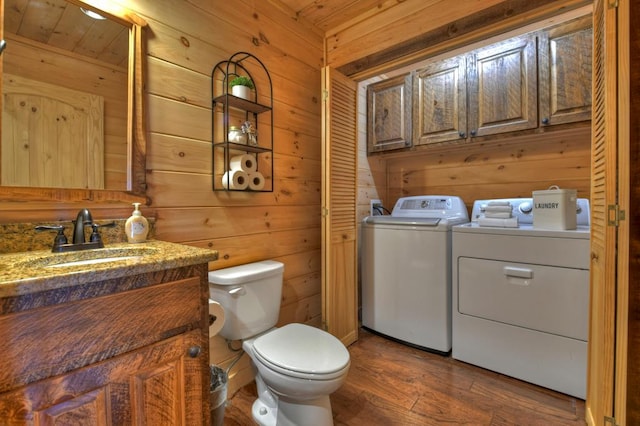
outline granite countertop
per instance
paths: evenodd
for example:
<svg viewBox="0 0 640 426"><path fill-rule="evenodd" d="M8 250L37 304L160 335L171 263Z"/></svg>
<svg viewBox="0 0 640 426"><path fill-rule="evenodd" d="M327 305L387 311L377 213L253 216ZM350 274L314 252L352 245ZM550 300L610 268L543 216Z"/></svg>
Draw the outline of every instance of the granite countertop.
<svg viewBox="0 0 640 426"><path fill-rule="evenodd" d="M88 282L98 281L186 266L217 260L218 251L162 241L151 240L144 243L134 244L125 243L107 244L105 248L63 253L53 253L49 250L32 251L0 255L0 297L9 297L72 286ZM60 264L79 261L87 263L65 265ZM107 257L109 261L103 262Z"/></svg>

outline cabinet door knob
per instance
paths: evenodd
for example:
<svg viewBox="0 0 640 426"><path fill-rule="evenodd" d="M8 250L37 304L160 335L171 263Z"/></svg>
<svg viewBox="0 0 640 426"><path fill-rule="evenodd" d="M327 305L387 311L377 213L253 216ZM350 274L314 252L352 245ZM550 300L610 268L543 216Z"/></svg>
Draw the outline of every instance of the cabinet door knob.
<svg viewBox="0 0 640 426"><path fill-rule="evenodd" d="M461 131L460 130L459 135L461 138L465 138L466 134L465 132Z"/></svg>
<svg viewBox="0 0 640 426"><path fill-rule="evenodd" d="M189 348L188 353L188 354L191 358L195 358L199 356L201 352L201 347L196 345Z"/></svg>
<svg viewBox="0 0 640 426"><path fill-rule="evenodd" d="M542 124L546 125L549 124L549 119L550 118L546 117L542 119Z"/></svg>
<svg viewBox="0 0 640 426"><path fill-rule="evenodd" d="M471 134L472 137L476 135L477 131L476 133L476 130L471 130L470 134Z"/></svg>

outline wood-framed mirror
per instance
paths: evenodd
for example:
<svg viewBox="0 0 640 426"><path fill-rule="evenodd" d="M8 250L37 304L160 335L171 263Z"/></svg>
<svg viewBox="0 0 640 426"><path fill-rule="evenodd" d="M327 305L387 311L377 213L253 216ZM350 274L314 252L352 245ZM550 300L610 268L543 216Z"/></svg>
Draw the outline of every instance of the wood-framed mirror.
<svg viewBox="0 0 640 426"><path fill-rule="evenodd" d="M96 0L0 0L3 16L0 32L7 45L2 53L2 137L0 155L0 201L112 202L117 201L146 201L145 193L146 135L144 123L144 30L146 22L130 11L118 5Z"/></svg>

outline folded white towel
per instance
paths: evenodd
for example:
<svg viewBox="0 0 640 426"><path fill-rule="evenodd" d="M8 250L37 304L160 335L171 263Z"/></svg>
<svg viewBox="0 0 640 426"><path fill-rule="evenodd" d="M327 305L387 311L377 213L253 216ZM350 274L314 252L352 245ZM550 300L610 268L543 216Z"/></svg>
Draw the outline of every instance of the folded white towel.
<svg viewBox="0 0 640 426"><path fill-rule="evenodd" d="M484 217L489 218L494 218L507 219L512 217L512 214L510 210L507 212L485 212Z"/></svg>
<svg viewBox="0 0 640 426"><path fill-rule="evenodd" d="M489 206L489 205L485 207L484 211L487 212L509 212L509 214L512 210L512 207L510 206Z"/></svg>
<svg viewBox="0 0 640 426"><path fill-rule="evenodd" d="M518 217L512 217L507 219L495 218L489 218L480 216L478 219L478 225L485 227L491 227L514 228L518 228Z"/></svg>
<svg viewBox="0 0 640 426"><path fill-rule="evenodd" d="M509 201L492 200L487 203L487 206L511 206Z"/></svg>

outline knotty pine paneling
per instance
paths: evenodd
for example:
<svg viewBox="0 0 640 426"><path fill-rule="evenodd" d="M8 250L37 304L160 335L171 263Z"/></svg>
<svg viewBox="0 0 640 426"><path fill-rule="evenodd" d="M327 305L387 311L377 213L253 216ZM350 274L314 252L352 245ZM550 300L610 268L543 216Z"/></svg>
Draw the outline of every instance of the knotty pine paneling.
<svg viewBox="0 0 640 426"><path fill-rule="evenodd" d="M321 185L320 181L316 181L289 179L280 179L276 176L274 192L255 193L231 191L217 191L215 197L211 197L211 176L198 174L159 172L154 174L154 180L148 184L148 190L155 194L152 205L172 205L182 207L205 206L258 205L268 205L272 204L285 205L314 204L319 196Z"/></svg>
<svg viewBox="0 0 640 426"><path fill-rule="evenodd" d="M320 274L316 272L303 276L299 276L287 281L283 289L282 302L282 306L297 305L299 300L309 297L313 297L317 295L316 290L317 285L319 285L321 278ZM318 316L319 311L316 311L314 316L310 317L309 320Z"/></svg>
<svg viewBox="0 0 640 426"><path fill-rule="evenodd" d="M219 251L219 260L211 263L212 269L216 269L273 258L296 253L319 250L321 246L320 241L320 227L314 228L287 230L219 238L206 240L189 241L190 245L206 248L212 248Z"/></svg>
<svg viewBox="0 0 640 426"><path fill-rule="evenodd" d="M126 68L100 64L85 57L57 49L47 49L30 41L14 35L8 35L11 48L3 58L3 72L47 83L101 96L104 101L103 125L104 129L105 189L123 190L126 188L127 110L127 95L126 90L127 72ZM58 71L61 63L65 64L65 73Z"/></svg>
<svg viewBox="0 0 640 426"><path fill-rule="evenodd" d="M378 187L378 193L386 192L385 205L390 211L399 197L429 194L455 195L461 197L470 209L476 199L518 197L531 197L534 190L547 189L551 184L565 188L578 189L578 197L589 198L590 190L590 123L583 123L575 127L541 133L534 133L491 140L449 144L441 147L418 149L403 153L389 153L369 157L369 162L386 160L386 184ZM371 191L369 185L360 182L359 197L367 197ZM370 200L364 199L359 202L363 209Z"/></svg>
<svg viewBox="0 0 640 426"><path fill-rule="evenodd" d="M177 9L174 2L146 0L135 4L134 9L148 21L150 29L158 28L157 38L149 39L148 54L149 129L148 193L156 212L158 238L218 249L221 262L213 262L209 268L216 269L265 259L280 258L285 264L287 299L282 308L281 323L319 321L320 309L320 281L306 278L320 272L320 105L319 98L322 39L259 2L245 1L224 4L199 1L184 2ZM210 153L211 130L210 73L212 66L238 50L255 54L265 65L271 74L274 90L274 193L230 193L211 190ZM289 276L288 270L296 271L297 254L314 257L312 271L301 271L301 276ZM238 364L232 378L242 382L252 377L247 362ZM235 355L227 350L212 351L212 362L226 365Z"/></svg>
<svg viewBox="0 0 640 426"><path fill-rule="evenodd" d="M358 88L358 109L357 113L358 121L358 149L357 153L358 157L358 175L357 216L358 228L362 219L370 214L370 199L379 199L383 201L383 205L389 204L385 201L386 193L386 156L382 155L367 156L367 108L366 87L361 84Z"/></svg>
<svg viewBox="0 0 640 426"><path fill-rule="evenodd" d="M449 0L428 0L417 2L397 2L393 7L385 8L378 8L377 12L360 21L341 28L328 30L327 39L327 63L335 68L355 60L379 52L398 43L428 32L459 19L473 14L502 2L504 0L486 0L481 2L470 0L464 0L456 2L455 7L451 7Z"/></svg>
<svg viewBox="0 0 640 426"><path fill-rule="evenodd" d="M316 226L321 214L315 205L296 206L253 206L235 206L184 209L180 208L172 209L167 208L159 210L157 214L157 220L166 223L156 234L157 239L170 241L180 239L189 241L257 234L267 232L275 232L281 230L304 229Z"/></svg>
<svg viewBox="0 0 640 426"><path fill-rule="evenodd" d="M323 39L317 32L304 27L269 2L242 0L234 2L185 1L178 4L172 0L116 0L147 20L147 69L148 193L151 205L144 208L145 214L157 218L156 231L171 241L220 250L220 261L210 263L210 270L265 259L276 259L285 263L285 290L280 322L301 321L320 325L320 284L316 277L320 270L320 215L298 219L295 215L320 209L320 69L323 64ZM274 80L275 108L274 152L275 170L274 193L232 193L211 191L210 158L211 120L209 76L212 66L237 51L246 51L254 54L264 62ZM409 24L398 32L393 20L378 22L390 36L381 46L352 32L331 35L330 60L350 61L370 50L397 43L397 37L409 37L417 29ZM67 220L74 217L81 203L4 203L0 204L0 220L7 222L27 220ZM391 206L399 194L386 192L387 157L368 157L360 150L359 179L359 193L384 200L385 206ZM95 218L126 218L131 208L127 203L91 203ZM235 355L220 338L213 338L212 362L226 366ZM246 358L233 369L230 391L252 379ZM437 188L422 180L413 187L403 186L402 191L445 192L453 186ZM498 190L504 184L485 184L479 192L470 182L467 190L480 197ZM445 155L441 161L452 169L464 164L459 158ZM264 211L278 212L272 229L267 229ZM218 213L226 209L240 209L247 212L240 215ZM379 34L373 25L364 23L357 28ZM223 232L225 228L246 232L238 236ZM467 152L482 155L485 146ZM209 215L214 218L214 226L204 221ZM431 160L431 154L424 152L419 157ZM359 198L358 212L366 206Z"/></svg>
<svg viewBox="0 0 640 426"><path fill-rule="evenodd" d="M398 2L375 9L357 19L353 19L327 31L327 64L336 68L345 75L365 78L377 75L391 68L409 64L431 56L484 40L493 36L506 33L513 30L590 4L590 0L542 0L535 2L524 0L502 0L480 1L466 0L456 2L454 8L445 0L430 0L422 2Z"/></svg>
<svg viewBox="0 0 640 426"><path fill-rule="evenodd" d="M321 129L320 69L323 64L323 40L317 31L305 27L268 3L245 0L230 2L155 0L116 0L109 8L113 10L119 4L138 14L148 23L146 48L147 175L149 206L143 206L143 214L156 218L157 238L220 250L220 262L213 262L208 266L213 269L266 259L276 259L285 263L285 296L280 322L299 321L319 325L321 304L320 275L320 203ZM211 190L211 127L210 74L213 66L238 51L250 52L262 60L271 74L274 90L274 193L230 193ZM0 203L0 221L17 222L27 217L36 220L66 220L74 218L82 203L57 204L53 203ZM95 218L127 218L131 210L128 203L90 204ZM235 355L219 337L212 340L211 362L226 366ZM247 362L242 362L234 370L230 389L235 389L235 376L241 386L253 378Z"/></svg>
<svg viewBox="0 0 640 426"><path fill-rule="evenodd" d="M421 147L405 152L392 152L366 156L366 140L360 138L359 147L361 158L359 162L358 215L360 220L369 214L369 203L372 198L382 199L385 207L390 211L398 198L412 195L439 194L461 196L470 210L475 199L513 197L530 197L533 190L545 189L552 185L558 185L563 188L577 189L579 197L589 198L590 188L590 123L583 123L576 126L564 129L488 140L479 139L469 143L442 144L434 147ZM364 118L360 117L360 127L364 128Z"/></svg>
<svg viewBox="0 0 640 426"><path fill-rule="evenodd" d="M150 133L147 140L148 144L154 148L147 153L147 168L150 170L160 170L176 172L185 171L202 174L211 174L211 145L210 141L206 141L184 137L169 135L161 133Z"/></svg>
<svg viewBox="0 0 640 426"><path fill-rule="evenodd" d="M201 140L158 133L150 133L148 138L154 149L147 154L147 169L156 170L210 174L211 170L211 151L210 142ZM296 163L312 173L316 173L320 171L309 167L309 161L315 161L320 162L319 153L316 147L320 144L320 139L315 137L283 129L274 129L274 140L283 142L277 144L275 152L277 156L282 153L284 159L291 159L291 163L280 165L278 161L275 165L285 169L291 169ZM276 175L276 180L282 177L279 171Z"/></svg>

